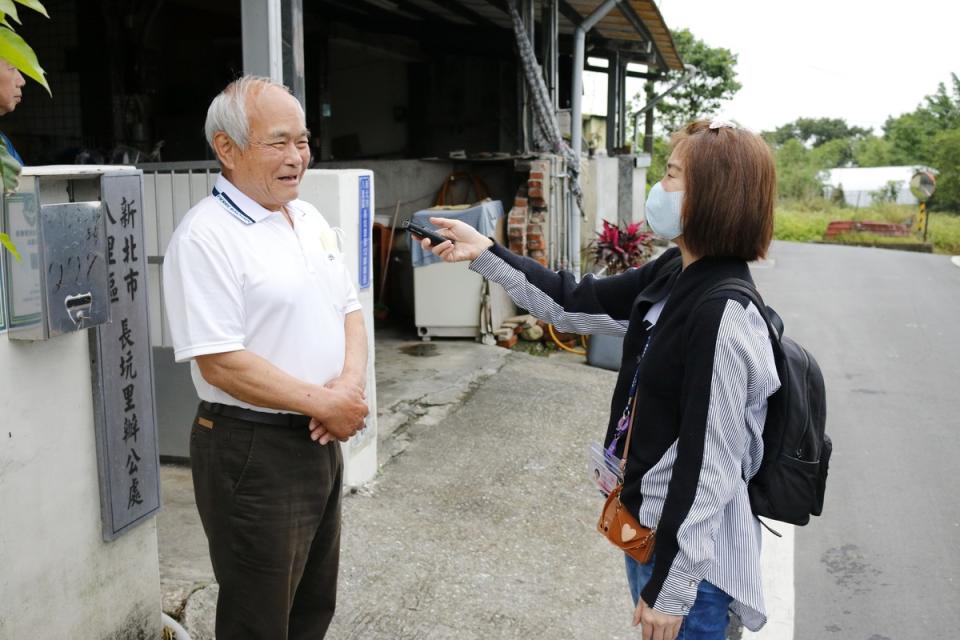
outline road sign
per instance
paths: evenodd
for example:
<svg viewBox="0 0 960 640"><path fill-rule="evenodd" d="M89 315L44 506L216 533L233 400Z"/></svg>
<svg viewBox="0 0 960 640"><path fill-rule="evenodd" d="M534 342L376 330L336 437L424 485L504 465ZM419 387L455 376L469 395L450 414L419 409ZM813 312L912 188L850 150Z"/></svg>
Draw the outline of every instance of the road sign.
<svg viewBox="0 0 960 640"><path fill-rule="evenodd" d="M930 170L918 170L913 176L910 182L910 189L912 194L922 203L926 202L934 193L936 186L936 177Z"/></svg>

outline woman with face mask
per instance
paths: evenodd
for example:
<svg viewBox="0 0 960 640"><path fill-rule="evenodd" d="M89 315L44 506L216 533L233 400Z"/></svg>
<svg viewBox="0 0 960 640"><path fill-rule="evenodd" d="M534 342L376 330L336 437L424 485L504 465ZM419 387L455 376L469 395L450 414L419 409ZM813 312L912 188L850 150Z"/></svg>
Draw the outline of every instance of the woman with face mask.
<svg viewBox="0 0 960 640"><path fill-rule="evenodd" d="M762 138L727 122L700 120L674 134L665 176L651 188L646 205L646 219L653 232L677 245L642 268L602 279L588 274L578 283L571 273L550 271L532 260L514 254L460 222L443 218L430 219L450 241L428 248L447 261L471 260L470 268L503 286L517 304L566 332L624 334L624 349L603 449L612 460L623 455L627 431L633 426L620 500L639 524L655 531L654 558L644 565L626 555L627 580L635 605L632 623L641 625L643 639L723 640L731 610L753 631L767 622L760 577L760 525L751 510L746 486L759 467L763 455L762 434L769 397L780 387L768 331L760 312L746 296L731 291L703 299L703 295L722 280L734 278L753 283L746 263L765 256L772 237L776 180L773 156Z"/></svg>

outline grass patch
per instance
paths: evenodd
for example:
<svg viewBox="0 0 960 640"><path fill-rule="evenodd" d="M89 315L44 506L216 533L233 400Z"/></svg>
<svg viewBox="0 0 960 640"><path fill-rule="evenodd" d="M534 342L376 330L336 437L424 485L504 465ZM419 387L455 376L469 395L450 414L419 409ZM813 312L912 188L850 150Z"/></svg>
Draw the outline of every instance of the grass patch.
<svg viewBox="0 0 960 640"><path fill-rule="evenodd" d="M904 237L900 236L886 236L862 232L856 233L839 234L823 242L833 244L845 244L859 246L897 249L920 252L930 252L931 244L923 243L921 238L913 235Z"/></svg>
<svg viewBox="0 0 960 640"><path fill-rule="evenodd" d="M907 223L915 219L918 212L916 207L903 205L883 204L857 209L842 207L823 199L806 200L787 200L779 203L775 212L775 239L804 242L821 241L829 222L837 220L847 220ZM960 255L960 215L947 212L928 212L928 240L933 246L935 253ZM873 242L894 247L898 244L914 244L921 241L922 235L917 233L905 238L889 237L853 233L839 236L833 239L838 242Z"/></svg>
<svg viewBox="0 0 960 640"><path fill-rule="evenodd" d="M559 348L551 342L535 341L528 341L521 339L517 341L517 343L509 348L513 351L521 352L537 356L548 356L559 351Z"/></svg>

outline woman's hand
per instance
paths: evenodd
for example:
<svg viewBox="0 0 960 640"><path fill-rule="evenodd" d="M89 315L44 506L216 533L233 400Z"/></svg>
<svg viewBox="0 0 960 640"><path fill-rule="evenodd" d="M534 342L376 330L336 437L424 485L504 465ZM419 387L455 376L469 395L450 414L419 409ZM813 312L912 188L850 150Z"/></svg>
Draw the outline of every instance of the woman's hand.
<svg viewBox="0 0 960 640"><path fill-rule="evenodd" d="M447 262L470 261L475 259L492 245L493 241L481 234L471 226L461 221L452 219L431 217L430 222L438 227L437 233L450 240L435 246L431 245L429 240L423 238L421 245L424 250L432 252Z"/></svg>
<svg viewBox="0 0 960 640"><path fill-rule="evenodd" d="M661 613L648 605L640 598L635 612L633 622L633 626L641 625L642 635L643 640L676 640L684 617Z"/></svg>

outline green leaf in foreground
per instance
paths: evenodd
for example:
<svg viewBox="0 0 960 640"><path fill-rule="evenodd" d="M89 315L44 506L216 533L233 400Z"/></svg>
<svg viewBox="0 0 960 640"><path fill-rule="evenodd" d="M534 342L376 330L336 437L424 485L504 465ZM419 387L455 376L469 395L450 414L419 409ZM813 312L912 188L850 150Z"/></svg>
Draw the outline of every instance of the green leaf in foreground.
<svg viewBox="0 0 960 640"><path fill-rule="evenodd" d="M45 17L50 18L45 8L42 3L38 0L16 0L16 2L22 5L39 13Z"/></svg>
<svg viewBox="0 0 960 640"><path fill-rule="evenodd" d="M0 0L0 11L6 15L11 17L16 23L21 23L18 15L16 6L12 0Z"/></svg>
<svg viewBox="0 0 960 640"><path fill-rule="evenodd" d="M12 241L6 233L0 233L0 244L8 250L14 257L17 261L21 261L21 257Z"/></svg>
<svg viewBox="0 0 960 640"><path fill-rule="evenodd" d="M39 63L35 54L28 44L17 34L9 28L0 27L0 56L22 72L39 83L52 95L50 88L45 77L45 72Z"/></svg>

